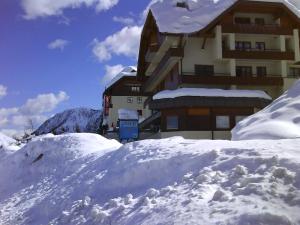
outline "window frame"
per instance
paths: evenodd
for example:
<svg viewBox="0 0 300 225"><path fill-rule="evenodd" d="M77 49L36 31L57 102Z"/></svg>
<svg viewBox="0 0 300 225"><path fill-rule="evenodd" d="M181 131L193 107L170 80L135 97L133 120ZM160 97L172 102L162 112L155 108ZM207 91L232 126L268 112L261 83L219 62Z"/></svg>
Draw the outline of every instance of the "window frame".
<svg viewBox="0 0 300 225"><path fill-rule="evenodd" d="M170 115L166 116L166 130L169 131L174 131L179 130L179 116L175 115ZM174 122L177 124L174 126L173 127L170 123L170 119L176 119L175 121L171 121L171 123Z"/></svg>
<svg viewBox="0 0 300 225"><path fill-rule="evenodd" d="M215 128L218 130L229 130L231 127L231 120L230 115L216 115L215 118ZM218 124L218 118L222 118L221 117L228 119L228 121L226 121L226 125L229 125L227 126L218 126L219 122Z"/></svg>
<svg viewBox="0 0 300 225"><path fill-rule="evenodd" d="M127 103L132 104L133 102L133 97L127 97Z"/></svg>

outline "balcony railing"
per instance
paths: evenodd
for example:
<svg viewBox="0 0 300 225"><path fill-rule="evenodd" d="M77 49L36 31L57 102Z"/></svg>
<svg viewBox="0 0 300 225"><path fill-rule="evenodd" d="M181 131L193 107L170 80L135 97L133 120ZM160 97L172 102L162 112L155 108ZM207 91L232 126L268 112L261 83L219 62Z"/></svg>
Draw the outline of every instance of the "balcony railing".
<svg viewBox="0 0 300 225"><path fill-rule="evenodd" d="M277 24L223 24L222 27L222 32L225 33L237 33L256 34L264 34L283 35L291 35L293 34L293 30L292 29L288 27L284 27Z"/></svg>
<svg viewBox="0 0 300 225"><path fill-rule="evenodd" d="M294 52L288 51L283 52L278 49L256 49L258 48L248 49L230 50L226 48L223 48L223 58L227 58L246 59L260 59L279 60L294 60L295 58Z"/></svg>
<svg viewBox="0 0 300 225"><path fill-rule="evenodd" d="M223 74L207 75L193 75L190 73L184 73L181 77L181 83L186 84L193 84L214 85L246 85L279 86L283 85L283 78L280 76L271 75L261 76L252 75L238 76L232 76Z"/></svg>

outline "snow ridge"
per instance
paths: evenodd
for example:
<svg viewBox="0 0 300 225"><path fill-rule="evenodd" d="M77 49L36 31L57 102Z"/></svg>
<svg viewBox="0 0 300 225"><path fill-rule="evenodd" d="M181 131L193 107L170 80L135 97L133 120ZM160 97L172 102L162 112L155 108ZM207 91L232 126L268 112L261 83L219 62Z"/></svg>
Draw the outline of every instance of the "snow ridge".
<svg viewBox="0 0 300 225"><path fill-rule="evenodd" d="M77 108L75 109L71 109L57 114L43 123L34 133L36 135L40 135L50 133L60 134L65 133L71 133L75 132L78 133L83 132L92 133L96 133L99 127L101 119L101 110L96 110L85 108Z"/></svg>

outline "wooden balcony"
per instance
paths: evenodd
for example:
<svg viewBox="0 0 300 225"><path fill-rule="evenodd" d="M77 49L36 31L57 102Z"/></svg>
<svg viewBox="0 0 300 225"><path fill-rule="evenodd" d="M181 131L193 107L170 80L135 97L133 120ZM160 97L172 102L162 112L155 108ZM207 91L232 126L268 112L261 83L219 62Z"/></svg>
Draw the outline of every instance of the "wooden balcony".
<svg viewBox="0 0 300 225"><path fill-rule="evenodd" d="M264 76L241 76L219 75L210 76L204 75L187 75L185 74L181 76L181 83L186 84L193 84L214 85L242 85L269 86L282 86L283 84L283 78L280 76L270 76L272 75Z"/></svg>
<svg viewBox="0 0 300 225"><path fill-rule="evenodd" d="M223 49L223 58L245 59L255 59L274 60L295 60L295 57L294 52L282 52L278 50L268 49L264 50L254 49L234 50L231 50L224 48Z"/></svg>
<svg viewBox="0 0 300 225"><path fill-rule="evenodd" d="M146 92L150 92L162 81L169 70L170 69L178 62L178 60L184 56L184 50L185 49L177 47L179 48L170 48L165 54L161 60L157 65L147 81L144 85L143 87L143 91Z"/></svg>
<svg viewBox="0 0 300 225"><path fill-rule="evenodd" d="M291 28L287 27L283 27L279 25L275 24L270 25L248 24L223 24L222 27L222 32L225 33L232 33L251 34L261 34L280 35L291 35L293 34L293 30Z"/></svg>

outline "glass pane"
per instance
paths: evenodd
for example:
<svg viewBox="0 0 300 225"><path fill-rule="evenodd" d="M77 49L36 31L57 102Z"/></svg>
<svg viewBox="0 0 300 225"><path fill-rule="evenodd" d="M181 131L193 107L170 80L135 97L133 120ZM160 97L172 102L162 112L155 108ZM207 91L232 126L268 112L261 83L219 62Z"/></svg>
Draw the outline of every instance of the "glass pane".
<svg viewBox="0 0 300 225"><path fill-rule="evenodd" d="M176 116L167 116L167 127L168 131L170 129L178 129L178 117Z"/></svg>
<svg viewBox="0 0 300 225"><path fill-rule="evenodd" d="M216 116L216 128L223 129L230 128L230 120L229 116Z"/></svg>

